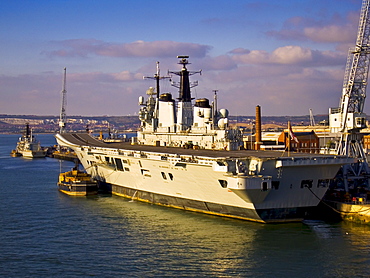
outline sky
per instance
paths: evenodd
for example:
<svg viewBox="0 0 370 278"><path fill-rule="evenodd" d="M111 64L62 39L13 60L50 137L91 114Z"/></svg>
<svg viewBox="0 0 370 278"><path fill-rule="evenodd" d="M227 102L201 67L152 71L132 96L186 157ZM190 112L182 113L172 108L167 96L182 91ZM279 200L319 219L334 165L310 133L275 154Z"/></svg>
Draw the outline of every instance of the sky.
<svg viewBox="0 0 370 278"><path fill-rule="evenodd" d="M260 105L263 116L295 116L308 115L311 108L314 115L327 114L330 107L338 107L342 89L348 49L355 45L362 0L281 0L277 1L255 0L189 0L185 1L149 0L57 0L51 1L31 0L0 0L0 114L43 115L59 115L63 82L63 68L67 68L66 88L67 92L66 115L99 116L138 115L138 96L144 96L147 89L155 86L154 81L142 76L153 76L156 71L156 61L160 62L161 76L167 76L168 71L180 71L177 55L189 55L188 71L202 71L200 75L191 75L191 81L198 81L199 85L192 89L192 97L213 99L214 90L218 91L218 107L228 109L231 115L255 115L255 106ZM161 82L161 92L170 92L176 98L179 91L166 79ZM365 112L370 113L369 105L365 104ZM178 76L172 76L171 81L178 81Z"/></svg>

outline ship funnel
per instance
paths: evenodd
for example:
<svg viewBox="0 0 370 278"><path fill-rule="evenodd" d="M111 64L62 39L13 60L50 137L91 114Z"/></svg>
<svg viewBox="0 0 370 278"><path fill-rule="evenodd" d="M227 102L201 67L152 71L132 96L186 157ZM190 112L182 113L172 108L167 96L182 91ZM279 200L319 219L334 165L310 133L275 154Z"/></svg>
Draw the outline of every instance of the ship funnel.
<svg viewBox="0 0 370 278"><path fill-rule="evenodd" d="M256 108L256 135L255 150L260 150L260 147L262 143L261 136L262 138L261 125L261 109L259 105L257 105Z"/></svg>
<svg viewBox="0 0 370 278"><path fill-rule="evenodd" d="M29 123L26 123L26 132L25 136L28 137L31 135L30 126L29 128Z"/></svg>

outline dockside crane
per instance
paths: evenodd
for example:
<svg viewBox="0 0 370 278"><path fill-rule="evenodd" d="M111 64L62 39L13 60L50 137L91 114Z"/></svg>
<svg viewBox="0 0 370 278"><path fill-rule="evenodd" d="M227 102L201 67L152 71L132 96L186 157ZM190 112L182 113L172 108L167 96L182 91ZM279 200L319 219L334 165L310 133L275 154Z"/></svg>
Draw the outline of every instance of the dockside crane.
<svg viewBox="0 0 370 278"><path fill-rule="evenodd" d="M337 154L356 158L358 162L352 165L346 165L343 169L343 175L345 177L346 189L348 191L348 176L352 179L370 177L370 171L368 166L367 159L362 146L362 134L359 132L366 127L366 116L363 111L365 102L369 70L370 48L370 25L369 12L370 0L363 0L360 16L357 38L355 47L350 49L348 55L341 98L340 103L338 108L330 108L329 113L329 123L331 132L340 134L341 136L337 146Z"/></svg>
<svg viewBox="0 0 370 278"><path fill-rule="evenodd" d="M61 108L59 121L60 133L64 133L65 132L66 122L66 107L67 103L66 94L67 93L66 88L66 67L64 68L63 85L61 93Z"/></svg>

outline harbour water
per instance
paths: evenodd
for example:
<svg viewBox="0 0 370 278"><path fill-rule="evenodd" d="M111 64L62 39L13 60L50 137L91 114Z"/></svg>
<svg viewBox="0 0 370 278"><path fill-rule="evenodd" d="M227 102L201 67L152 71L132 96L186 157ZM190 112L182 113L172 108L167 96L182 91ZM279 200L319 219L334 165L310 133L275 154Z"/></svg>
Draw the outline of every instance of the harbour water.
<svg viewBox="0 0 370 278"><path fill-rule="evenodd" d="M203 277L370 277L370 226L364 226L352 223L339 222L308 221L301 223L266 225L161 207L129 200L116 196L70 197L59 192L56 187L59 171L69 171L74 163L50 158L32 159L10 157L9 153L15 146L19 135L0 135L0 277ZM42 145L47 146L55 144L54 135L37 135Z"/></svg>

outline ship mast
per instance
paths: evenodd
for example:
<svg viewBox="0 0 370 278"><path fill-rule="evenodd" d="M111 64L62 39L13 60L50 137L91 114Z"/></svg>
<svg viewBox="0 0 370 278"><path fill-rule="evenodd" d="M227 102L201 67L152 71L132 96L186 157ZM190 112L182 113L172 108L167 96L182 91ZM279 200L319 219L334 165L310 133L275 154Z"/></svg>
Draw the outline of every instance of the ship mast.
<svg viewBox="0 0 370 278"><path fill-rule="evenodd" d="M153 130L157 130L158 124L159 101L160 93L160 80L168 78L171 78L168 76L160 76L160 75L159 61L156 62L156 72L153 77L147 77L145 76L142 78L147 79L154 79L156 82L156 92L153 92L153 88L148 88L150 89L146 91L149 96L148 102L149 106L148 105L149 111L146 112L148 113L152 113L152 122ZM155 104L154 105L154 100L152 96L154 96L152 95L156 94ZM154 112L153 110L154 107Z"/></svg>
<svg viewBox="0 0 370 278"><path fill-rule="evenodd" d="M180 89L179 92L179 96L178 100L182 102L189 102L193 99L191 97L191 93L190 89L199 85L197 81L190 83L189 78L189 76L193 75L198 73L201 74L201 70L199 71L188 71L186 67L187 64L190 64L187 59L190 57L188 56L177 56L177 58L181 59L178 63L178 64L182 64L183 66L182 70L177 72L173 71L169 71L169 73L174 74L180 76L180 82L179 84L174 82L171 83L171 85Z"/></svg>
<svg viewBox="0 0 370 278"><path fill-rule="evenodd" d="M169 71L169 74L174 74L180 76L180 83L172 82L171 85L179 89L178 105L177 107L178 111L177 118L177 125L178 131L183 131L187 130L192 126L193 122L192 100L191 93L190 89L198 85L197 81L190 83L189 76L199 73L200 75L202 70L198 71L188 71L186 67L187 64L191 64L188 61L189 56L177 56L180 60L178 64L183 64L182 70L177 72L175 71Z"/></svg>
<svg viewBox="0 0 370 278"><path fill-rule="evenodd" d="M156 80L156 96L158 100L160 93L160 83L159 81L163 79L170 78L169 76L162 76L161 78L160 74L159 61L157 61L156 64L156 68L157 68L156 72L153 77L145 77L144 75L144 79L152 79Z"/></svg>
<svg viewBox="0 0 370 278"><path fill-rule="evenodd" d="M67 91L66 90L66 66L64 69L63 85L61 93L62 97L61 106L60 116L59 121L60 133L64 133L65 132L66 122L66 107L67 103L66 96Z"/></svg>

